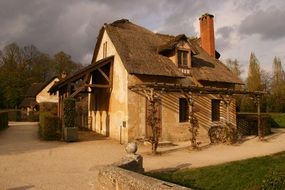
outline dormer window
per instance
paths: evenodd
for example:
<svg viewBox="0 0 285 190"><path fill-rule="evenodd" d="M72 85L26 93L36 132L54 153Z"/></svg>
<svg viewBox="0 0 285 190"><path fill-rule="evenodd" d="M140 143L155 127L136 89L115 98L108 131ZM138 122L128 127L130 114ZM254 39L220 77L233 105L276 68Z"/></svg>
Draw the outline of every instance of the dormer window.
<svg viewBox="0 0 285 190"><path fill-rule="evenodd" d="M184 50L177 50L177 54L178 66L181 67L188 67L188 56L189 52Z"/></svg>

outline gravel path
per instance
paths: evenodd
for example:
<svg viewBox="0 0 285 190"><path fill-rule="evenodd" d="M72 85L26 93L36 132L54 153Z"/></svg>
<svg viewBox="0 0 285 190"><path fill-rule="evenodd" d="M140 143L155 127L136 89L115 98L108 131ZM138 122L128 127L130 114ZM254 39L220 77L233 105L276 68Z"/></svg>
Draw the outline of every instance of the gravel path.
<svg viewBox="0 0 285 190"><path fill-rule="evenodd" d="M146 171L165 170L179 168L191 168L200 167L219 164L227 162L240 160L268 155L283 151L285 151L285 129L273 129L273 134L265 138L265 141L261 141L255 136L247 137L243 143L235 145L213 145L203 149L199 151L191 151L187 148L177 151L170 152L165 148L162 152L162 156L152 156L145 152L142 153L144 160L144 167ZM189 147L189 142L180 143L180 147ZM164 154L163 151L169 152Z"/></svg>
<svg viewBox="0 0 285 190"><path fill-rule="evenodd" d="M0 190L4 189L13 190L26 190L41 189L46 190L67 189L71 190L76 189L95 189L95 184L98 166L109 164L120 160L125 154L124 147L116 141L100 137L86 138L90 141L84 141L73 143L68 143L53 141L40 141L37 137L37 123L19 122L10 123L10 127L6 130L0 132ZM271 154L285 150L285 129L277 129L274 134L266 138L266 142L261 142L255 137L250 137L244 142L238 145L231 146L227 145L221 145L211 146L200 151L188 151L189 142L184 142L175 147L167 147L157 149L163 154L155 156L150 155L150 146L140 146L138 153L143 155L144 163L144 167L146 171L162 170L174 168L197 167L212 165L232 161Z"/></svg>
<svg viewBox="0 0 285 190"><path fill-rule="evenodd" d="M68 143L52 141L48 142L41 141L37 139L37 123L18 123L10 123L10 127L6 130L0 132L0 189L16 190L37 189L48 189L52 190L73 189L94 189L95 178L96 174L96 167L102 165L110 164L122 158L124 154L124 147L117 142L112 140L105 140L87 141L72 143Z"/></svg>

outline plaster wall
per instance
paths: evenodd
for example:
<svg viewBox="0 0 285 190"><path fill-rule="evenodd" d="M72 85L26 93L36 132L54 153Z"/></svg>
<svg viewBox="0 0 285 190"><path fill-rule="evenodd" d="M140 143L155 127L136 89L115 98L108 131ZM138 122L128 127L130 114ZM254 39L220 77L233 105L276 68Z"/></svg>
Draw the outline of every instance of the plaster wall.
<svg viewBox="0 0 285 190"><path fill-rule="evenodd" d="M128 100L128 83L127 78L128 74L113 44L105 30L103 35L98 54L96 61L100 60L104 58L103 53L103 44L107 42L107 46L106 57L110 56L114 56L113 71L113 84L111 92L109 94L95 89L93 94L89 95L89 115L92 119L92 130L115 139L119 140L123 143L128 142L128 127L127 123L128 119L128 108L127 104ZM98 109L98 107L102 107L105 109Z"/></svg>
<svg viewBox="0 0 285 190"><path fill-rule="evenodd" d="M179 122L179 98L184 98L183 94L177 93L158 93L161 98L161 123L162 121L161 141L180 141L189 140L191 135L189 131L189 122ZM208 131L211 126L219 124L223 124L226 120L226 106L221 100L220 107L220 121L216 122L212 122L211 117L211 99L221 99L217 96L213 95L194 95L194 112L198 119L199 123L199 130L198 134L197 141L203 143L209 143ZM143 139L146 134L146 98L141 94L129 91L129 104L129 140L138 139ZM229 112L230 110L229 118L231 123L236 126L236 120L235 101L231 101ZM138 78L134 76L129 76L129 82L134 83L141 83L142 81Z"/></svg>
<svg viewBox="0 0 285 190"><path fill-rule="evenodd" d="M57 78L56 78L50 82L36 97L36 101L39 103L44 102L49 102L58 103L59 98L58 97L58 92L55 94L50 95L48 91L54 84L56 82L60 80Z"/></svg>

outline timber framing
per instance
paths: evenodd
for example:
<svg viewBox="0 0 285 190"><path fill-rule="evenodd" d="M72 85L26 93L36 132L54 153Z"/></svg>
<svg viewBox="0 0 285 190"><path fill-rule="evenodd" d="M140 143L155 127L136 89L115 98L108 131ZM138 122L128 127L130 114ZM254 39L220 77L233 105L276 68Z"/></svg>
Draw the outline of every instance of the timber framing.
<svg viewBox="0 0 285 190"><path fill-rule="evenodd" d="M80 93L82 92L85 93L92 93L87 89L90 88L107 88L111 89L112 88L112 84L113 66L114 56L111 56L91 64L88 66L76 72L72 75L71 75L55 84L49 91L51 93L55 93L56 91L60 91L60 95L65 94L65 97L74 97ZM99 75L101 75L100 77L104 79L106 83L90 83L91 77L95 78L99 76L94 76L94 71L98 71ZM110 64L110 66L109 71L105 72L101 68L108 64Z"/></svg>
<svg viewBox="0 0 285 190"><path fill-rule="evenodd" d="M114 56L110 56L94 63L93 63L69 76L53 85L49 91L49 93L55 93L59 91L58 115L62 119L63 117L63 103L64 99L69 98L74 98L80 94L88 94L92 93L98 89L107 89L111 91L113 83L113 68Z"/></svg>

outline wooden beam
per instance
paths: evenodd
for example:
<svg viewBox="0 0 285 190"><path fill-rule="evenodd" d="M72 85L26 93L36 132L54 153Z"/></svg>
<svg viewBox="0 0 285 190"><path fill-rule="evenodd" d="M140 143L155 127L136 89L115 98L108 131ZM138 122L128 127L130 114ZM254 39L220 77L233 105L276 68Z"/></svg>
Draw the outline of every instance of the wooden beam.
<svg viewBox="0 0 285 190"><path fill-rule="evenodd" d="M91 73L90 72L88 73L84 76L83 82L84 80L84 83L89 84L91 76Z"/></svg>
<svg viewBox="0 0 285 190"><path fill-rule="evenodd" d="M111 62L110 65L109 75L110 81L109 83L112 88L113 84L113 62Z"/></svg>
<svg viewBox="0 0 285 190"><path fill-rule="evenodd" d="M73 98L74 97L84 89L85 89L85 85L81 86L74 92L69 96Z"/></svg>
<svg viewBox="0 0 285 190"><path fill-rule="evenodd" d="M79 93L84 94L91 94L93 92L89 91L82 91Z"/></svg>
<svg viewBox="0 0 285 190"><path fill-rule="evenodd" d="M86 84L85 86L92 88L110 88L110 85L98 84Z"/></svg>
<svg viewBox="0 0 285 190"><path fill-rule="evenodd" d="M67 97L69 97L71 93L71 83L68 83L67 86Z"/></svg>
<svg viewBox="0 0 285 190"><path fill-rule="evenodd" d="M109 78L101 69L102 68L98 68L98 70L108 82L109 83L110 83L110 79Z"/></svg>

